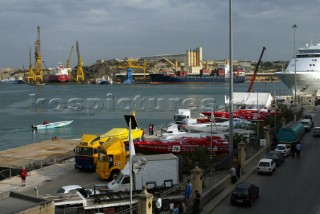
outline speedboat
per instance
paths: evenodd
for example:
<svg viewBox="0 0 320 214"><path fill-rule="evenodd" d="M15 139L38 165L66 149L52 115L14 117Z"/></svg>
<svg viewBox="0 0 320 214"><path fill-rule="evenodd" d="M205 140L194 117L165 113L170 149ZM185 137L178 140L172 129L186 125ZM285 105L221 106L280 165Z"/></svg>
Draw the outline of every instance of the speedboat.
<svg viewBox="0 0 320 214"><path fill-rule="evenodd" d="M320 94L319 88L320 80L320 43L315 44L317 45L309 44L304 47L297 50L295 57L291 59L286 69L282 72L275 72L275 74L288 88L292 90L293 94L300 95L314 95L319 96Z"/></svg>
<svg viewBox="0 0 320 214"><path fill-rule="evenodd" d="M72 120L68 121L63 121L48 123L44 122L43 124L36 125L32 125L32 129L35 130L43 130L47 129L58 128L65 127L69 125L74 121Z"/></svg>

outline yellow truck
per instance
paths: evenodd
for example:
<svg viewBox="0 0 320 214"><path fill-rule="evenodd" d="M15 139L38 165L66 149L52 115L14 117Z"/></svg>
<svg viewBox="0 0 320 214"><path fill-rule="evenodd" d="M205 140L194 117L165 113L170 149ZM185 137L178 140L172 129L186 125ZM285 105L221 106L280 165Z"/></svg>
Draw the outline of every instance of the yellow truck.
<svg viewBox="0 0 320 214"><path fill-rule="evenodd" d="M100 147L97 160L96 167L96 172L100 178L105 179L110 179L110 180L115 178L125 166L130 154L128 144L126 144L120 139L116 137L112 137L114 138L111 138Z"/></svg>
<svg viewBox="0 0 320 214"><path fill-rule="evenodd" d="M125 166L130 154L129 149L129 131L128 128L125 132L127 137L126 139L122 139L118 137L109 138L106 142L102 144L98 151L98 157L96 160L96 172L100 178L110 180L120 173L120 172ZM131 129L132 137L133 141L138 140L143 136L144 130L138 129L134 115L125 115L126 120L128 124L131 119Z"/></svg>
<svg viewBox="0 0 320 214"><path fill-rule="evenodd" d="M75 151L75 168L78 169L95 170L94 155L97 155L98 151L97 149L100 147L100 135L96 134L83 134L82 137L81 142L76 146Z"/></svg>
<svg viewBox="0 0 320 214"><path fill-rule="evenodd" d="M98 157L98 150L100 146L107 142L112 138L116 137L123 142L129 141L129 129L127 128L113 128L106 133L101 135L96 135L84 134L82 137L82 141L76 146L75 153L75 168L82 170L95 170L97 157ZM129 127L129 122L131 118L131 122L132 134L133 140L139 140L143 137L144 131L138 127L135 117L134 113L131 115L124 115L125 118Z"/></svg>

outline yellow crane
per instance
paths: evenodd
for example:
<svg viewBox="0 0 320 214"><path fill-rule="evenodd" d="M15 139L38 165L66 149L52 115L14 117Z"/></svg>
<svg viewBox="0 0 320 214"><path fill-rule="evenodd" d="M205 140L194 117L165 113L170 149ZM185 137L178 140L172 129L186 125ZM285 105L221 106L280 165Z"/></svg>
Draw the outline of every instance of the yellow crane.
<svg viewBox="0 0 320 214"><path fill-rule="evenodd" d="M207 60L204 62L200 60L200 63L201 61L202 65L204 65L204 67L207 71L209 69L208 64L208 60Z"/></svg>
<svg viewBox="0 0 320 214"><path fill-rule="evenodd" d="M72 55L74 46L72 46L71 49L68 60L67 59L66 67L68 70L69 76L71 72L71 70L72 70L70 66L71 62Z"/></svg>
<svg viewBox="0 0 320 214"><path fill-rule="evenodd" d="M134 65L133 63L133 59L131 58L129 58L127 62L127 64L118 66L118 68L132 68L143 69L144 74L144 78L145 80L146 69L147 63L148 62L144 61L142 66L140 65Z"/></svg>
<svg viewBox="0 0 320 214"><path fill-rule="evenodd" d="M38 25L37 30L37 39L35 43L35 75L34 82L37 83L43 83L43 76L42 65L42 61L40 45L40 28Z"/></svg>
<svg viewBox="0 0 320 214"><path fill-rule="evenodd" d="M177 73L178 69L178 62L176 59L174 63L172 62L167 58L163 56L162 57L163 59L175 68L175 73Z"/></svg>
<svg viewBox="0 0 320 214"><path fill-rule="evenodd" d="M28 83L29 82L34 82L35 78L35 74L32 67L32 63L31 52L31 48L29 48L29 70L27 78Z"/></svg>
<svg viewBox="0 0 320 214"><path fill-rule="evenodd" d="M78 64L77 68L76 81L79 82L84 82L84 74L82 66L83 65L82 56L80 55L79 44L78 46L78 41L76 41L76 46L78 58Z"/></svg>

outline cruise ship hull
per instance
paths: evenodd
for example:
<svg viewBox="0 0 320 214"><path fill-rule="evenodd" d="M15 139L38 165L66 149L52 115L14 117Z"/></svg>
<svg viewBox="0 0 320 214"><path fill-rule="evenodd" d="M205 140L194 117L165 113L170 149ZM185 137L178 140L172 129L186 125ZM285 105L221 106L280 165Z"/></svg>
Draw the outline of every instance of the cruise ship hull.
<svg viewBox="0 0 320 214"><path fill-rule="evenodd" d="M204 75L182 76L178 76L159 74L150 74L151 82L151 84L183 84L202 83L223 83L230 82L230 78L227 78L223 76L208 76ZM242 83L246 80L245 76L240 76L242 77L234 77L234 83Z"/></svg>
<svg viewBox="0 0 320 214"><path fill-rule="evenodd" d="M319 96L320 86L320 42L315 45L311 44L307 44L306 47L301 48L297 50L295 57L291 59L285 71L281 72L276 72L275 75L291 90L294 95L308 95Z"/></svg>
<svg viewBox="0 0 320 214"><path fill-rule="evenodd" d="M275 74L292 92L292 94L303 95L316 95L319 93L320 87L320 72L304 72L306 71L301 72L297 71L296 74L296 82L295 79L295 72L276 72Z"/></svg>

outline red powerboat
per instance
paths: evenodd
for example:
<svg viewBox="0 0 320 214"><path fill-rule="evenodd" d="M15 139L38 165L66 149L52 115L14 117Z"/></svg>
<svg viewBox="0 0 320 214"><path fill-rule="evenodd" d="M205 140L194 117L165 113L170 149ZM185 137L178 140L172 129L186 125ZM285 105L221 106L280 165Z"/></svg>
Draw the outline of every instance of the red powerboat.
<svg viewBox="0 0 320 214"><path fill-rule="evenodd" d="M176 154L189 153L193 152L197 148L204 148L209 154L211 150L211 152L217 155L228 154L229 150L228 142L216 136L212 137L212 148L211 145L211 136L201 138L194 138L186 137L178 139L175 139L171 141L164 141L156 140L146 141L134 142L135 149L136 151L144 154L155 153L171 153Z"/></svg>

